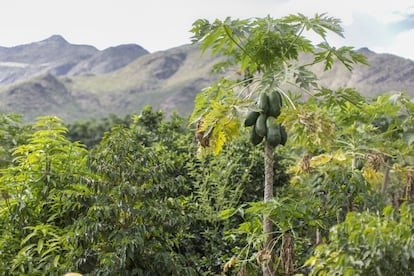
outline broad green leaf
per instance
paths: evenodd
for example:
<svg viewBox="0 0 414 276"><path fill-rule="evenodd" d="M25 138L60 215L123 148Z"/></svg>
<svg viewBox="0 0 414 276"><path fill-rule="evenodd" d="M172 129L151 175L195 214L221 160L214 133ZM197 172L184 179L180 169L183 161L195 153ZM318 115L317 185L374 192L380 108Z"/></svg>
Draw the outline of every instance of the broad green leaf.
<svg viewBox="0 0 414 276"><path fill-rule="evenodd" d="M37 251L39 255L41 251L42 251L44 243L44 240L43 239L39 239L38 243L37 244Z"/></svg>
<svg viewBox="0 0 414 276"><path fill-rule="evenodd" d="M412 128L407 130L402 133L402 138L405 144L407 145L411 145L414 141L414 128Z"/></svg>
<svg viewBox="0 0 414 276"><path fill-rule="evenodd" d="M236 213L237 209L235 208L231 208L224 210L220 212L220 216L219 214L220 219L225 220L229 219L231 217Z"/></svg>

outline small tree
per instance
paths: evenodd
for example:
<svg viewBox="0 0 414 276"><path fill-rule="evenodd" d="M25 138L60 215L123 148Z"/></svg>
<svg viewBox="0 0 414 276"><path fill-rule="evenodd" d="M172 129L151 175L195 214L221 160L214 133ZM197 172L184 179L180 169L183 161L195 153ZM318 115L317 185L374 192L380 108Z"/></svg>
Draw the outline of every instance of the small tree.
<svg viewBox="0 0 414 276"><path fill-rule="evenodd" d="M69 269L73 269L73 265L65 258L61 257L74 250L73 246L67 242L67 230L83 211L82 195L85 188L84 183L90 179L90 175L87 169L87 151L78 143L72 143L65 138L66 129L60 119L51 117L40 117L34 125L34 131L28 138L28 142L17 147L13 152L14 161L6 168L1 170L0 187L5 200L0 200L0 222L2 226L0 232L0 275L20 275L24 274L37 275L47 274L49 275L62 274Z"/></svg>
<svg viewBox="0 0 414 276"><path fill-rule="evenodd" d="M344 222L331 228L329 236L330 240L330 244L322 244L315 248L314 254L306 263L311 269L310 275L412 275L414 268L414 254L413 213L412 206L405 203L397 210L389 206L385 207L381 215L370 212L357 213L353 212L348 213Z"/></svg>
<svg viewBox="0 0 414 276"><path fill-rule="evenodd" d="M328 30L343 37L343 31L340 25L340 20L322 14L309 18L299 14L276 19L270 17L239 20L228 19L211 22L201 19L195 22L191 31L194 33L193 41L198 43L203 50L211 49L213 54L220 54L226 58L213 68L217 72L232 69L236 70L237 74L221 78L218 82L202 91L196 98L194 111L190 119L192 123L197 123L197 137L201 146L201 152L212 150L213 154L218 154L225 143L241 133L241 122L247 110L259 113L252 125L252 143L259 144L264 138L265 164L265 179L264 202L268 202L274 196L273 187L273 153L276 143L267 134L273 125L280 127L274 116L265 127L261 122L263 133L256 133L256 126L260 114L265 114L269 118L265 103L257 98L269 99L275 91L280 98L279 105L283 101L288 102L294 108L294 102L287 92L289 88L311 93L318 88L315 75L309 68L315 64L323 62L325 71L331 68L336 58L350 70L353 64L361 62L366 63L364 56L353 51L352 47L342 47L337 49L329 44L326 37ZM271 221L265 217L263 221L263 230L266 237L263 250L271 255L273 246ZM306 31L312 31L321 38L322 42L316 45L304 36ZM263 275L273 275L273 267L263 262L262 267ZM311 63L303 63L299 58L301 54L311 55ZM290 270L285 273L290 274Z"/></svg>

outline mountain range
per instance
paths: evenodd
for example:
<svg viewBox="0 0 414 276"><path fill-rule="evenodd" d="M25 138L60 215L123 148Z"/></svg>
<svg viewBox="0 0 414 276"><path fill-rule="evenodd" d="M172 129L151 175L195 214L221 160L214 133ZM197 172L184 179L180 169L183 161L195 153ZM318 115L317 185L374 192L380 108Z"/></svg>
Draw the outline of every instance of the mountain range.
<svg viewBox="0 0 414 276"><path fill-rule="evenodd" d="M0 47L0 112L7 113L11 112L23 114L25 121L33 121L39 115L55 115L68 122L79 120L103 117L111 113L121 116L138 112L146 105L151 105L157 109L163 109L167 114L174 111L183 116L188 116L193 107L193 102L196 94L214 82L219 77L210 73L212 67L221 57L202 54L197 45L184 45L163 51L151 53L139 45L133 44L121 45L100 50L90 45L73 45L59 35L54 35L44 40L14 47ZM370 66L357 65L351 73L344 66L334 65L331 71L325 72L318 65L314 68L322 85L334 89L340 87L353 87L366 96L374 96L384 93L399 91L405 91L409 96L414 96L414 61L389 54L377 54L366 48L358 49L366 56Z"/></svg>

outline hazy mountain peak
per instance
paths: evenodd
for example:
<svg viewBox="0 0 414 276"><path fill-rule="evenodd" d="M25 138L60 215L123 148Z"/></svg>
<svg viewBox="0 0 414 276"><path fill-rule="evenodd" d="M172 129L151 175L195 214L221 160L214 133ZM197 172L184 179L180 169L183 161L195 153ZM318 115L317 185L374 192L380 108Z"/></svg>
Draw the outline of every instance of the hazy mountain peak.
<svg viewBox="0 0 414 276"><path fill-rule="evenodd" d="M358 52L365 54L375 54L375 52L366 47L361 47L363 48L358 49Z"/></svg>
<svg viewBox="0 0 414 276"><path fill-rule="evenodd" d="M66 44L70 44L69 43L63 36L59 35L55 35L57 34L53 35L46 39L39 42L48 43Z"/></svg>
<svg viewBox="0 0 414 276"><path fill-rule="evenodd" d="M136 44L125 44L117 46L110 47L96 53L91 57L79 63L70 70L67 75L93 75L102 74L114 71L123 67L140 57L149 53L146 49Z"/></svg>
<svg viewBox="0 0 414 276"><path fill-rule="evenodd" d="M120 51L118 50L127 51L136 51L138 50L147 52L145 53L149 53L148 51L141 46L137 44L123 44L116 46L112 46L105 49L102 51Z"/></svg>

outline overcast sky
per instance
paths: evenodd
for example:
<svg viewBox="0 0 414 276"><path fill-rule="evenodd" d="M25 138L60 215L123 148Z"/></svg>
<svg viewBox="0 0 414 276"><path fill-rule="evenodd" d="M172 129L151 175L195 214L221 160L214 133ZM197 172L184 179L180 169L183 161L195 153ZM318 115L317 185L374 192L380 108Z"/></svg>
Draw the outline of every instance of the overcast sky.
<svg viewBox="0 0 414 276"><path fill-rule="evenodd" d="M72 44L89 44L101 49L122 44L133 43L138 44L152 52L166 49L190 43L192 23L199 18L214 19L223 19L228 16L235 18L262 17L267 16L278 17L300 12L308 16L325 12L329 15L341 19L345 32L345 39L335 37L330 41L337 46L352 46L356 48L366 47L378 53L391 53L414 60L414 1L410 0L289 0L150 0L143 1L136 0L4 0L0 5L0 45L8 47L43 40L54 34L60 34Z"/></svg>

